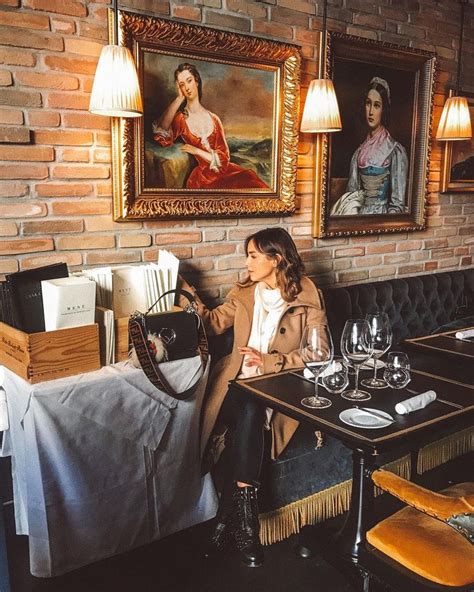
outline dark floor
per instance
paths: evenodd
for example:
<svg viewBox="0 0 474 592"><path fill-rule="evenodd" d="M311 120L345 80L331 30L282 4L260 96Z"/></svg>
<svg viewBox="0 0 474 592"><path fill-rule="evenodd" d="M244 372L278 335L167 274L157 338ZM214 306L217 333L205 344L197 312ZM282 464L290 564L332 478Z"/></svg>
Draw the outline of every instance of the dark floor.
<svg viewBox="0 0 474 592"><path fill-rule="evenodd" d="M251 569L242 565L235 553L224 554L218 562L210 563L202 559L202 549L209 530L209 523L202 524L157 542L78 570L57 578L40 579L30 576L28 565L28 538L14 535L12 504L4 506L7 525L7 539L12 592L238 592L352 592L353 589L337 568L331 566L317 554L309 559L302 558L295 551L300 537L294 536L287 540L265 548L265 564L260 568ZM472 480L472 456L458 459L424 475L423 481L429 488L440 489L452 482ZM389 496L385 495L377 499L377 514L391 513L399 502L393 502ZM329 527L336 528L342 523L343 516L329 522ZM323 536L319 530L319 539Z"/></svg>

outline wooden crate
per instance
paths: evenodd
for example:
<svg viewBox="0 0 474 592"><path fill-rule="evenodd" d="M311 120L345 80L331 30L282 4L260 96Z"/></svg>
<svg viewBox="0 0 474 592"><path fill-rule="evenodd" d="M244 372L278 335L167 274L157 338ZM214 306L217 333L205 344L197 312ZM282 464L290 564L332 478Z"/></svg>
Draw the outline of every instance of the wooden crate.
<svg viewBox="0 0 474 592"><path fill-rule="evenodd" d="M22 331L0 322L0 363L32 384L44 381L65 377L100 369L98 326L96 324L44 332L27 334Z"/></svg>

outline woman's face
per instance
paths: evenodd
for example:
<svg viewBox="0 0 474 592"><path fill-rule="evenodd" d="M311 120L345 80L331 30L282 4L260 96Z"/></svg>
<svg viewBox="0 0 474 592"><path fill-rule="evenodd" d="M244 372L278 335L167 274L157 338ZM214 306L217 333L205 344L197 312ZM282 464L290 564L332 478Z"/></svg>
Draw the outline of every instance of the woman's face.
<svg viewBox="0 0 474 592"><path fill-rule="evenodd" d="M271 288L276 288L276 259L272 258L265 254L257 250L256 245L252 239L247 246L247 255L246 264L250 279L255 282L263 282Z"/></svg>
<svg viewBox="0 0 474 592"><path fill-rule="evenodd" d="M198 95L198 86L196 81L192 73L188 70L184 70L177 74L177 82L178 86L186 99L195 99Z"/></svg>
<svg viewBox="0 0 474 592"><path fill-rule="evenodd" d="M367 124L371 131L375 131L380 127L382 120L383 101L381 96L377 90L371 89L368 93L365 102L365 111Z"/></svg>

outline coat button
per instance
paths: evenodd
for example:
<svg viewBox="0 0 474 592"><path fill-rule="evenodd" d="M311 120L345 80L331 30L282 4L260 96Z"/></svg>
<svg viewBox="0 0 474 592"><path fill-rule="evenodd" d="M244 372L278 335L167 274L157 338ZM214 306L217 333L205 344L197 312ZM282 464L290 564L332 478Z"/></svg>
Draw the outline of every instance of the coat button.
<svg viewBox="0 0 474 592"><path fill-rule="evenodd" d="M295 309L293 308L295 307L291 307L288 309L288 313L291 314L293 313Z"/></svg>
<svg viewBox="0 0 474 592"><path fill-rule="evenodd" d="M279 352L275 349L272 350L268 353L272 354L276 354Z"/></svg>
<svg viewBox="0 0 474 592"><path fill-rule="evenodd" d="M281 329L280 327L280 334L284 334L286 332L286 328L282 327Z"/></svg>

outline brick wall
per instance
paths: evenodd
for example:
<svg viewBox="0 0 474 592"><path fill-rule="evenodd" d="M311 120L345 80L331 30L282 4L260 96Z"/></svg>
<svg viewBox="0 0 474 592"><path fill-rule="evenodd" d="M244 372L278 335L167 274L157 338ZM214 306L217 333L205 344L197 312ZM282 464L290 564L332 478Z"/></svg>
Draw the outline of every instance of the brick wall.
<svg viewBox="0 0 474 592"><path fill-rule="evenodd" d="M300 136L296 215L288 218L132 222L119 224L112 221L109 119L89 114L87 109L96 61L107 36L106 15L109 0L0 0L0 274L65 260L72 269L89 265L153 261L160 246L170 249L182 259L183 271L212 298L221 296L240 275L244 261L242 239L251 232L270 224L282 224L293 234L311 275L326 284L357 282L471 266L474 247L474 207L471 194L438 194L442 147L434 142L430 170L428 202L428 229L424 232L324 240L311 238L311 212L314 158L312 136ZM455 80L460 8L457 0L329 0L329 29L433 51L439 55L440 68L436 89L435 130L447 86ZM301 44L303 53L303 85L305 89L317 70L315 45L322 20L322 3L309 0L211 0L172 2L162 0L123 0L120 6L161 16ZM474 0L468 8L463 75L463 86L474 91Z"/></svg>

